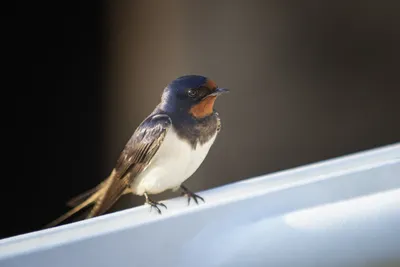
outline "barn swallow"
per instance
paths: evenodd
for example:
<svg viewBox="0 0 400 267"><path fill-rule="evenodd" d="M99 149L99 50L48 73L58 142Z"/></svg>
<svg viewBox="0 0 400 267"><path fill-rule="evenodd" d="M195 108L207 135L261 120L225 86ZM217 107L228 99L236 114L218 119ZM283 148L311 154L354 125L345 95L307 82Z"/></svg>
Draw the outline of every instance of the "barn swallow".
<svg viewBox="0 0 400 267"><path fill-rule="evenodd" d="M45 227L51 227L60 223L82 209L91 206L92 208L85 219L90 218L103 214L124 194L131 193L145 197L145 203L156 209L161 214L160 206L166 208L164 204L152 200L149 195L171 190L175 191L180 188L183 194L187 196L189 205L192 198L196 203L204 199L191 191L183 184L199 167L208 153L221 129L221 122L218 114L214 109L215 100L220 95L230 90L219 88L213 81L205 77L196 75L187 75L177 78L165 87L161 97L161 101L154 110L137 128L121 153L114 168L108 178L94 188L72 199L68 204L74 208Z"/></svg>

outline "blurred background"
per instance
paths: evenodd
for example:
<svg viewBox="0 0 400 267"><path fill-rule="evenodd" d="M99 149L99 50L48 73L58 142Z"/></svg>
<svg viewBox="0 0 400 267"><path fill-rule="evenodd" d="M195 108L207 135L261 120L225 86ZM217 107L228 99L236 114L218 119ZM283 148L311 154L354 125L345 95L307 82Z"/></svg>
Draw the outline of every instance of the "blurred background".
<svg viewBox="0 0 400 267"><path fill-rule="evenodd" d="M199 74L210 77L220 86L229 88L231 93L217 100L216 107L222 119L222 131L202 166L185 184L197 192L248 178L398 142L400 138L400 91L399 66L400 28L399 3L395 1L201 1L170 0L105 1L19 4L5 16L4 51L5 82L3 86L3 151L4 155L2 184L0 191L2 207L0 238L37 230L66 211L65 202L74 196L93 187L108 176L125 144L138 125L157 105L163 88L172 80L184 74ZM126 196L113 207L113 211L143 204L144 198L136 196ZM179 194L168 192L154 197L158 200L175 197Z"/></svg>

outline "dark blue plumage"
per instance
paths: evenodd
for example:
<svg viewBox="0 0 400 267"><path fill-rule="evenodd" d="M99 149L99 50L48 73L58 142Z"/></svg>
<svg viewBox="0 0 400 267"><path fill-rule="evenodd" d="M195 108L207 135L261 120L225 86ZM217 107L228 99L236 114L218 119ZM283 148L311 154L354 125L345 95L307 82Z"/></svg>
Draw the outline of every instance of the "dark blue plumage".
<svg viewBox="0 0 400 267"><path fill-rule="evenodd" d="M182 183L193 174L203 161L214 141L221 127L220 118L213 108L217 96L229 90L220 88L212 81L203 76L197 75L186 75L176 79L166 86L163 92L160 104L155 109L138 127L122 151L115 167L109 177L95 188L74 199L74 208L47 226L53 226L66 219L80 210L90 205L94 205L87 218L97 216L107 211L123 194L132 193L145 196L146 202L161 213L159 207L166 205L151 200L148 194L156 194L169 189L181 188L188 197L188 201L193 198L197 202L203 199L186 188Z"/></svg>
<svg viewBox="0 0 400 267"><path fill-rule="evenodd" d="M162 96L161 102L159 106L162 110L169 112L187 112L190 107L195 104L197 99L193 99L189 97L187 93L189 89L193 89L200 88L206 84L207 78L202 76L196 75L187 75L178 78L171 82L164 90Z"/></svg>
<svg viewBox="0 0 400 267"><path fill-rule="evenodd" d="M197 143L202 144L206 142L215 134L216 130L220 128L220 120L218 114L213 110L213 105L217 95L228 90L217 88L216 84L204 76L194 75L187 75L178 78L171 82L164 90L161 102L158 107L154 110L153 114L162 113L167 114L172 120L172 124L180 137L188 142L195 148Z"/></svg>

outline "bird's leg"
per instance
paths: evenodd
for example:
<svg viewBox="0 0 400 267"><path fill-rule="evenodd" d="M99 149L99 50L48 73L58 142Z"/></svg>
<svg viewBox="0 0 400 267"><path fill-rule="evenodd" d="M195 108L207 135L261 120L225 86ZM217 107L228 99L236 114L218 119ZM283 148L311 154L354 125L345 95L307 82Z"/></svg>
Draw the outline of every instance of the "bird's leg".
<svg viewBox="0 0 400 267"><path fill-rule="evenodd" d="M145 199L145 204L149 204L151 208L155 208L160 215L161 213L161 211L158 206L161 206L165 208L166 210L167 208L167 206L165 204L157 202L149 198L148 194L146 193L144 193L145 198L146 200Z"/></svg>
<svg viewBox="0 0 400 267"><path fill-rule="evenodd" d="M204 199L198 195L192 192L186 187L183 185L180 186L180 187L183 191L181 195L184 195L188 197L188 205L189 205L192 198L193 198L197 205L198 203L198 199L202 200L205 203Z"/></svg>

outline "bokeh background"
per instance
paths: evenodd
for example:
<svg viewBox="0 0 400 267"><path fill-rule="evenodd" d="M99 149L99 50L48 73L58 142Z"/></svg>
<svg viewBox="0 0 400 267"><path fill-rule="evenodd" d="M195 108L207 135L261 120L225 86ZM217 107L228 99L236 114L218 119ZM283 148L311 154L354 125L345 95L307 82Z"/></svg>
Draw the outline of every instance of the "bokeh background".
<svg viewBox="0 0 400 267"><path fill-rule="evenodd" d="M157 105L162 90L172 79L185 74L201 74L215 80L219 86L229 88L231 93L218 99L216 106L222 119L223 129L205 162L186 184L192 191L201 191L248 178L398 142L400 138L400 51L400 3L395 1L233 1L192 1L176 0L108 1L92 1L19 4L6 17L6 30L3 34L6 46L4 66L7 70L2 90L11 96L3 95L4 134L3 165L4 174L0 191L3 206L0 238L37 230L66 211L65 201L94 186L108 176L125 144L137 126ZM112 210L117 210L143 204L142 196L125 196ZM177 196L169 192L154 197L159 200Z"/></svg>

